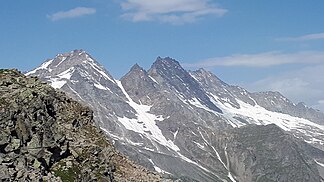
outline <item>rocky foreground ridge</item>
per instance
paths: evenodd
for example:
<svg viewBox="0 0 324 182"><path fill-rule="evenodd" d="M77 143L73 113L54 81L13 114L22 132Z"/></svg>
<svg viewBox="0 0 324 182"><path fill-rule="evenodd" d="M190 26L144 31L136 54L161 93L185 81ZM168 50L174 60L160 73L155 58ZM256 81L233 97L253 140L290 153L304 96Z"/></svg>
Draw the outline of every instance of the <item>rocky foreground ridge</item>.
<svg viewBox="0 0 324 182"><path fill-rule="evenodd" d="M92 111L88 108L69 98L63 93L55 90L51 87L35 78L28 78L16 70L0 70L0 181L7 181L111 181L112 177L116 181L162 181L160 176L134 164L125 157L118 153L102 133L94 124Z"/></svg>

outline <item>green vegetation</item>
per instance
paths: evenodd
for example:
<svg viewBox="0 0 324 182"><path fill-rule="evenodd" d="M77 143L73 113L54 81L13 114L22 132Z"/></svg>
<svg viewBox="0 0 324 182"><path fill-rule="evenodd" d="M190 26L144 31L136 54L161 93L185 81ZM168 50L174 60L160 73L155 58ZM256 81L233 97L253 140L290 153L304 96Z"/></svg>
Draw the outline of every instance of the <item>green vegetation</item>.
<svg viewBox="0 0 324 182"><path fill-rule="evenodd" d="M16 69L0 69L0 74L4 74L13 73L16 75L20 74L18 73L20 72Z"/></svg>
<svg viewBox="0 0 324 182"><path fill-rule="evenodd" d="M3 74L9 71L8 69L0 69L0 74Z"/></svg>
<svg viewBox="0 0 324 182"><path fill-rule="evenodd" d="M60 177L63 182L72 182L77 181L78 174L82 173L81 172L78 166L74 165L68 169L65 162L61 161L58 168L53 170L54 171L54 175Z"/></svg>

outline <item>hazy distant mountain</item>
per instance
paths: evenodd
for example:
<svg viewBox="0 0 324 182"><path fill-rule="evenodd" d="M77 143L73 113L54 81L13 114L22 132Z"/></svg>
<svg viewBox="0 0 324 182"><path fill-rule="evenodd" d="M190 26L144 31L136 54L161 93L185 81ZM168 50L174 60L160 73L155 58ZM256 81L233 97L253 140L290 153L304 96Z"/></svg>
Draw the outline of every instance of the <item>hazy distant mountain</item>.
<svg viewBox="0 0 324 182"><path fill-rule="evenodd" d="M288 181L320 181L319 171L323 172L324 156L324 114L300 104L295 105L277 92L251 93L242 88L226 84L210 72L201 69L190 72L184 70L178 62L170 58L158 58L147 72L136 63L126 75L119 80L115 80L98 62L83 50L76 50L69 53L59 54L53 59L48 60L39 67L25 74L31 76L37 76L48 82L54 87L62 90L72 97L91 107L94 111L96 122L113 142L117 149L142 165L170 177L191 181Z"/></svg>

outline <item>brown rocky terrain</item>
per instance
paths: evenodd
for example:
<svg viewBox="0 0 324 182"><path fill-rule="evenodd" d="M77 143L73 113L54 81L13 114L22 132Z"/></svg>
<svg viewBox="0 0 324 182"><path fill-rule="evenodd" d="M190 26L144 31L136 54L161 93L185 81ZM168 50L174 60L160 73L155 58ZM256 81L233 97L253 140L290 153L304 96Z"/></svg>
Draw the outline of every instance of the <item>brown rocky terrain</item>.
<svg viewBox="0 0 324 182"><path fill-rule="evenodd" d="M162 181L159 175L135 164L115 150L111 143L107 141L105 136L95 125L93 119L93 114L91 110L68 97L63 93L56 90L34 77L30 78L25 76L16 70L0 70L0 180L3 181L117 181Z"/></svg>

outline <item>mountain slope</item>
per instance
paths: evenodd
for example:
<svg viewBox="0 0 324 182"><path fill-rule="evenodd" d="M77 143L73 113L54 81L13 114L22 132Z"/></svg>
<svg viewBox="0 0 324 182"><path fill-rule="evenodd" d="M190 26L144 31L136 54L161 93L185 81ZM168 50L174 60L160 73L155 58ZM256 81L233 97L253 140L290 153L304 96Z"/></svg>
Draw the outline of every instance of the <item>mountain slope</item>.
<svg viewBox="0 0 324 182"><path fill-rule="evenodd" d="M253 93L252 96L255 100L257 104L271 111L278 112L291 115L293 116L307 119L318 124L324 125L324 113L322 113L306 106L302 103L295 104L290 101L278 92L260 92L258 93ZM266 99L263 98L268 98Z"/></svg>
<svg viewBox="0 0 324 182"><path fill-rule="evenodd" d="M218 144L223 145L225 158L224 162L228 161L231 165L229 167L236 176L238 181L319 181L323 180L319 175L317 168L317 164L307 155L304 147L304 143L286 133L274 124L265 126L251 125L244 126L240 128L231 129L228 131L217 136L217 140L222 141ZM324 152L320 151L321 155L323 156Z"/></svg>
<svg viewBox="0 0 324 182"><path fill-rule="evenodd" d="M93 119L92 111L66 96L61 92L56 91L51 87L41 82L36 78L28 78L15 70L0 70L0 163L0 179L3 181L43 181L111 181L112 177L116 181L163 181L159 176L143 168L136 165L120 154L116 152L113 146L107 141L102 132L95 127Z"/></svg>
<svg viewBox="0 0 324 182"><path fill-rule="evenodd" d="M236 120L243 124L256 124L260 125L271 124L276 124L281 128L292 133L297 137L303 138L307 142L323 150L324 148L324 125L318 124L322 122L319 117L318 122L313 122L307 119L307 114L304 118L295 116L294 114L290 115L286 112L280 112L275 108L293 108L288 111L291 112L299 112L299 105L295 105L286 98L281 95L282 94L271 92L266 92L269 94L261 93L251 93L242 88L228 85L226 83L219 81L217 77L210 72L201 69L190 74L197 80L209 95L211 99L224 113L225 117L234 122ZM312 114L312 110L309 110L308 114ZM313 119L318 117L315 114Z"/></svg>
<svg viewBox="0 0 324 182"><path fill-rule="evenodd" d="M57 67L51 64L46 65L47 69L51 67L52 71L39 72L46 66L39 67L27 75L38 76L42 79L49 82L71 68L79 72L74 71L61 88L71 96L85 103L94 110L95 120L109 138L114 139L114 144L120 151L147 168L187 181L235 181L242 178L236 171L226 165L224 157L225 145L221 145L217 137L225 134L233 128L251 124L264 125L274 123L286 131L306 141L319 148L323 148L323 137L324 131L323 126L308 120L269 110L259 105L253 94L242 88L226 84L211 73L201 69L194 72L186 72L178 62L170 58L158 58L148 71L135 64L126 75L119 80L105 79L102 73L109 75L107 71L89 55L82 50L64 54L67 58ZM311 155L307 153L311 146L297 148L294 150ZM315 179L319 179L315 170L312 166L309 174ZM83 66L90 61L94 63L99 70L93 70L91 66ZM320 164L324 163L322 153L315 158ZM74 67L63 66L65 61L68 66L71 59ZM60 71L54 73L52 69L59 69ZM236 165L234 161L230 161L228 165L232 163ZM277 162L279 166L285 164ZM306 160L312 163L312 159ZM233 157L237 154L232 153Z"/></svg>

